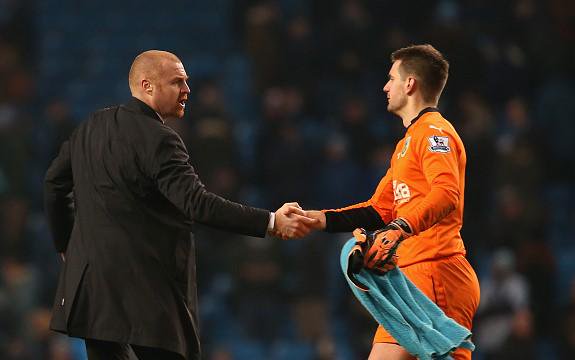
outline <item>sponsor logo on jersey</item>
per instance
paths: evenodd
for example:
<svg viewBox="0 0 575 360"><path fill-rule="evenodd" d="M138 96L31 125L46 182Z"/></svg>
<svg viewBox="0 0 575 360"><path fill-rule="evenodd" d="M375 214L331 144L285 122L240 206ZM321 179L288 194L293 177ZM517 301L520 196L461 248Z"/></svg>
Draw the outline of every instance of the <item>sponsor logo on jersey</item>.
<svg viewBox="0 0 575 360"><path fill-rule="evenodd" d="M443 153L447 153L450 152L450 148L448 142L449 142L449 138L445 136L439 136L435 135L430 137L429 136L428 140L430 144L429 150L433 152Z"/></svg>
<svg viewBox="0 0 575 360"><path fill-rule="evenodd" d="M407 184L396 181L398 180L393 180L394 200L396 205L404 203L409 202L409 201L411 197L411 193L409 188Z"/></svg>

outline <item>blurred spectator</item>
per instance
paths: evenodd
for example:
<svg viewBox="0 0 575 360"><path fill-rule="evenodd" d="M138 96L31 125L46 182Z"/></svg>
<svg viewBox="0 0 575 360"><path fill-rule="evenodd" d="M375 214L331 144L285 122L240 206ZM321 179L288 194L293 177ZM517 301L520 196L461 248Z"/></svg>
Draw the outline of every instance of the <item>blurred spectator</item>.
<svg viewBox="0 0 575 360"><path fill-rule="evenodd" d="M315 357L319 360L323 359L327 360L333 358L335 348L332 340L329 336L329 327L327 309L325 302L320 298L310 298L304 297L292 303L291 312L294 319L295 327L295 335L287 342L279 343L274 350L274 358L290 359L291 358L310 358Z"/></svg>
<svg viewBox="0 0 575 360"><path fill-rule="evenodd" d="M0 354L4 354L9 359L27 359L30 355L30 344L27 344L27 320L35 306L35 301L36 289L38 285L37 281L37 277L33 269L15 258L11 257L4 257L0 264L1 265L0 282Z"/></svg>
<svg viewBox="0 0 575 360"><path fill-rule="evenodd" d="M495 252L493 259L489 276L481 281L481 298L475 323L474 340L480 350L485 356L486 360L502 358L497 356L514 332L514 321L518 314L529 311L528 287L524 278L516 272L514 254L508 250L501 249ZM524 337L524 323L520 322L517 335Z"/></svg>
<svg viewBox="0 0 575 360"><path fill-rule="evenodd" d="M316 182L318 186L316 192L317 206L322 208L328 206L335 208L346 206L361 200L359 196L364 194L355 186L361 179L362 174L356 162L352 160L349 154L349 147L348 143L342 135L331 135L326 141L324 151L324 158L321 164Z"/></svg>
<svg viewBox="0 0 575 360"><path fill-rule="evenodd" d="M36 210L41 209L43 200L43 180L46 170L51 162L57 155L63 142L68 139L77 124L75 120L72 116L69 104L62 98L56 97L48 101L43 110L41 120L32 130L30 136L30 156L34 159L33 163L29 164L29 193L32 200L31 206Z"/></svg>
<svg viewBox="0 0 575 360"><path fill-rule="evenodd" d="M30 164L30 150L29 146L30 126L29 119L17 104L21 100L8 96L4 102L0 96L0 168L6 179L8 192L12 194L19 194L23 195L26 191L26 187L27 181L26 177L28 169L27 164Z"/></svg>
<svg viewBox="0 0 575 360"><path fill-rule="evenodd" d="M247 239L237 248L233 260L237 266L234 272L236 289L231 299L231 307L241 326L240 333L247 339L269 344L278 339L289 325L288 308L289 299L285 298L285 290L282 283L283 271L281 256L278 252L278 248L268 239Z"/></svg>
<svg viewBox="0 0 575 360"><path fill-rule="evenodd" d="M492 358L495 359L510 359L533 360L538 359L534 337L534 327L531 315L528 310L524 310L518 312L514 315L510 335L505 340L501 348Z"/></svg>
<svg viewBox="0 0 575 360"><path fill-rule="evenodd" d="M286 27L285 42L285 57L286 65L281 69L285 72L282 76L286 81L287 84L294 86L300 89L308 96L314 93L315 86L315 82L319 80L309 74L315 74L319 66L320 57L317 51L317 42L312 27L308 19L302 16L297 16L289 21Z"/></svg>
<svg viewBox="0 0 575 360"><path fill-rule="evenodd" d="M44 308L36 308L27 314L27 318L25 319L27 326L27 335L28 341L26 345L27 352L31 353L31 358L38 359L46 359L50 353L51 344L54 334L49 329L49 325L51 317L51 310Z"/></svg>
<svg viewBox="0 0 575 360"><path fill-rule="evenodd" d="M233 360L233 355L227 349L223 348L219 349L218 349L211 354L210 360Z"/></svg>
<svg viewBox="0 0 575 360"><path fill-rule="evenodd" d="M460 131L461 136L466 146L467 161L465 197L465 226L462 230L466 248L472 260L482 248L490 245L482 235L485 229L485 225L488 221L489 212L485 210L493 206L492 199L496 180L493 175L497 166L495 160L494 119L491 108L482 96L474 91L468 90L458 96L457 101L456 113L448 117Z"/></svg>
<svg viewBox="0 0 575 360"><path fill-rule="evenodd" d="M182 122L181 127L188 125L189 129L183 136L184 140L188 147L191 158L208 189L213 192L233 200L238 199L238 193L240 185L240 175L237 167L239 163L238 158L238 152L233 125L229 118L224 105L221 90L214 81L206 81L197 88L196 101L191 104L191 123Z"/></svg>
<svg viewBox="0 0 575 360"><path fill-rule="evenodd" d="M10 197L0 198L0 253L4 256L8 256L23 258L26 250L25 237L25 231L29 210L29 206L28 202L24 197L12 196Z"/></svg>
<svg viewBox="0 0 575 360"><path fill-rule="evenodd" d="M575 15L575 6L572 1L566 0L553 0L548 3L549 10L551 15L553 19L552 23L557 32L566 42L575 40L575 25L572 20Z"/></svg>
<svg viewBox="0 0 575 360"><path fill-rule="evenodd" d="M503 119L500 122L500 128L498 132L497 144L497 149L499 156L499 161L501 165L498 169L498 183L505 185L512 184L520 192L521 196L532 196L540 186L543 174L542 165L539 152L537 150L537 146L546 143L540 141L536 133L530 118L530 112L524 99L520 97L515 97L508 100L505 105L505 111Z"/></svg>
<svg viewBox="0 0 575 360"><path fill-rule="evenodd" d="M280 70L283 66L284 57L282 51L282 32L280 10L276 1L272 0L258 1L248 7L245 13L245 38L246 50L253 62L255 88L260 92L271 86L278 85L282 79Z"/></svg>
<svg viewBox="0 0 575 360"><path fill-rule="evenodd" d="M11 45L17 53L21 54L21 63L30 66L34 64L34 55L36 54L35 39L37 35L37 30L34 24L34 17L29 15L34 13L35 5L34 1L24 0L20 1L2 0L0 3L0 42L5 41ZM4 53L0 50L0 54Z"/></svg>
<svg viewBox="0 0 575 360"><path fill-rule="evenodd" d="M359 97L351 97L344 100L341 112L342 116L341 123L341 132L345 135L349 142L349 153L353 162L365 168L371 159L373 150L377 144L376 140L371 131L369 122L370 120L367 105L363 99Z"/></svg>
<svg viewBox="0 0 575 360"><path fill-rule="evenodd" d="M544 225L543 219L539 219L537 203L532 197L524 196L518 192L515 186L511 185L507 185L497 189L496 196L496 201L493 209L489 236L484 241L484 245L498 247L509 247L516 251L521 247L522 243L528 241L541 232ZM544 239L538 238L538 242Z"/></svg>
<svg viewBox="0 0 575 360"><path fill-rule="evenodd" d="M323 53L330 61L335 73L344 80L346 79L352 82L360 77L362 70L370 65L371 59L371 46L374 34L373 29L373 21L372 17L363 1L353 0L343 0L339 2L339 12L332 22L324 35L324 39L326 43Z"/></svg>
<svg viewBox="0 0 575 360"><path fill-rule="evenodd" d="M37 126L34 138L35 152L36 157L43 165L47 166L54 158L58 154L61 144L68 139L77 124L75 120L72 116L69 104L63 98L54 98L48 102L44 109L44 122Z"/></svg>
<svg viewBox="0 0 575 360"><path fill-rule="evenodd" d="M297 89L291 88L274 87L266 90L263 99L263 120L258 137L256 149L257 159L256 163L259 183L265 191L265 195L270 204L282 203L291 199L297 199L303 205L309 200L310 190L309 182L314 178L314 157L318 155L312 151L311 145L304 137L302 130L305 118L303 116L303 100Z"/></svg>
<svg viewBox="0 0 575 360"><path fill-rule="evenodd" d="M549 246L547 235L545 232L545 221L540 228L535 227L536 230L527 235L517 252L517 269L524 277L528 281L529 290L530 308L531 312L530 321L533 325L533 335L541 338L554 337L554 333L556 328L555 317L557 306L556 300L557 288L557 282L556 257Z"/></svg>
<svg viewBox="0 0 575 360"><path fill-rule="evenodd" d="M575 278L573 278L569 291L569 296L567 305L563 308L559 318L560 328L559 336L561 348L560 346L561 359L570 359L575 352Z"/></svg>
<svg viewBox="0 0 575 360"><path fill-rule="evenodd" d="M554 182L574 184L575 178L575 153L572 149L572 136L575 132L575 123L571 119L575 118L575 88L571 80L566 80L564 76L564 70L555 69L556 74L551 73L541 86L536 96L537 127L541 135L543 129L552 129L552 133L546 136L540 136L543 140L547 179Z"/></svg>

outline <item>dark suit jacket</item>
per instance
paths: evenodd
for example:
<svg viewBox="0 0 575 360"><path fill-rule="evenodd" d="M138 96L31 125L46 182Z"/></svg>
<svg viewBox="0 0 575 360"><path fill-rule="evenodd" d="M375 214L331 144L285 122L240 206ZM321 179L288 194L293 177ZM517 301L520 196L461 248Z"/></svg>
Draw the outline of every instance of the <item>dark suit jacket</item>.
<svg viewBox="0 0 575 360"><path fill-rule="evenodd" d="M228 201L206 190L189 162L187 151L180 137L171 129L163 124L155 112L140 100L133 99L128 104L105 109L95 113L75 130L47 171L45 182L45 209L52 229L57 250L66 254L59 280L51 325L52 329L77 337L90 338L162 348L180 353L187 359L200 359L200 350L198 331L194 245L191 233L193 223L197 222L221 229L252 236L265 237L269 216L269 211L249 207Z"/></svg>

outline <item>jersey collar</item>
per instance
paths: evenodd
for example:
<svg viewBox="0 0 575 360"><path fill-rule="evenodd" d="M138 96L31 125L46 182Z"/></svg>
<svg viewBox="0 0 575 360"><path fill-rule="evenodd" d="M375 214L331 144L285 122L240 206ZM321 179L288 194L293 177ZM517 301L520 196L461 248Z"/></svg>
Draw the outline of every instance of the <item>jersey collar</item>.
<svg viewBox="0 0 575 360"><path fill-rule="evenodd" d="M427 107L420 111L418 115L413 119L412 119L408 128L412 126L420 117L426 113L431 112L439 112L438 108L432 107Z"/></svg>

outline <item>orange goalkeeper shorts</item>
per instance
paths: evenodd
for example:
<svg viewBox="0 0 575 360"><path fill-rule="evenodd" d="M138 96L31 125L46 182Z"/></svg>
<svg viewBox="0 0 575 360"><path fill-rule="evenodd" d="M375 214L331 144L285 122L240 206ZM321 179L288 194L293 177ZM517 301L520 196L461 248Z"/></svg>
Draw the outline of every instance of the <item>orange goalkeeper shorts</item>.
<svg viewBox="0 0 575 360"><path fill-rule="evenodd" d="M457 255L437 260L421 262L401 268L402 272L428 297L442 309L446 315L461 325L471 330L473 317L479 304L480 292L478 280L474 270L463 255ZM378 326L373 343L398 343L382 326ZM471 351L464 349L457 349L452 355L456 360L471 359Z"/></svg>

